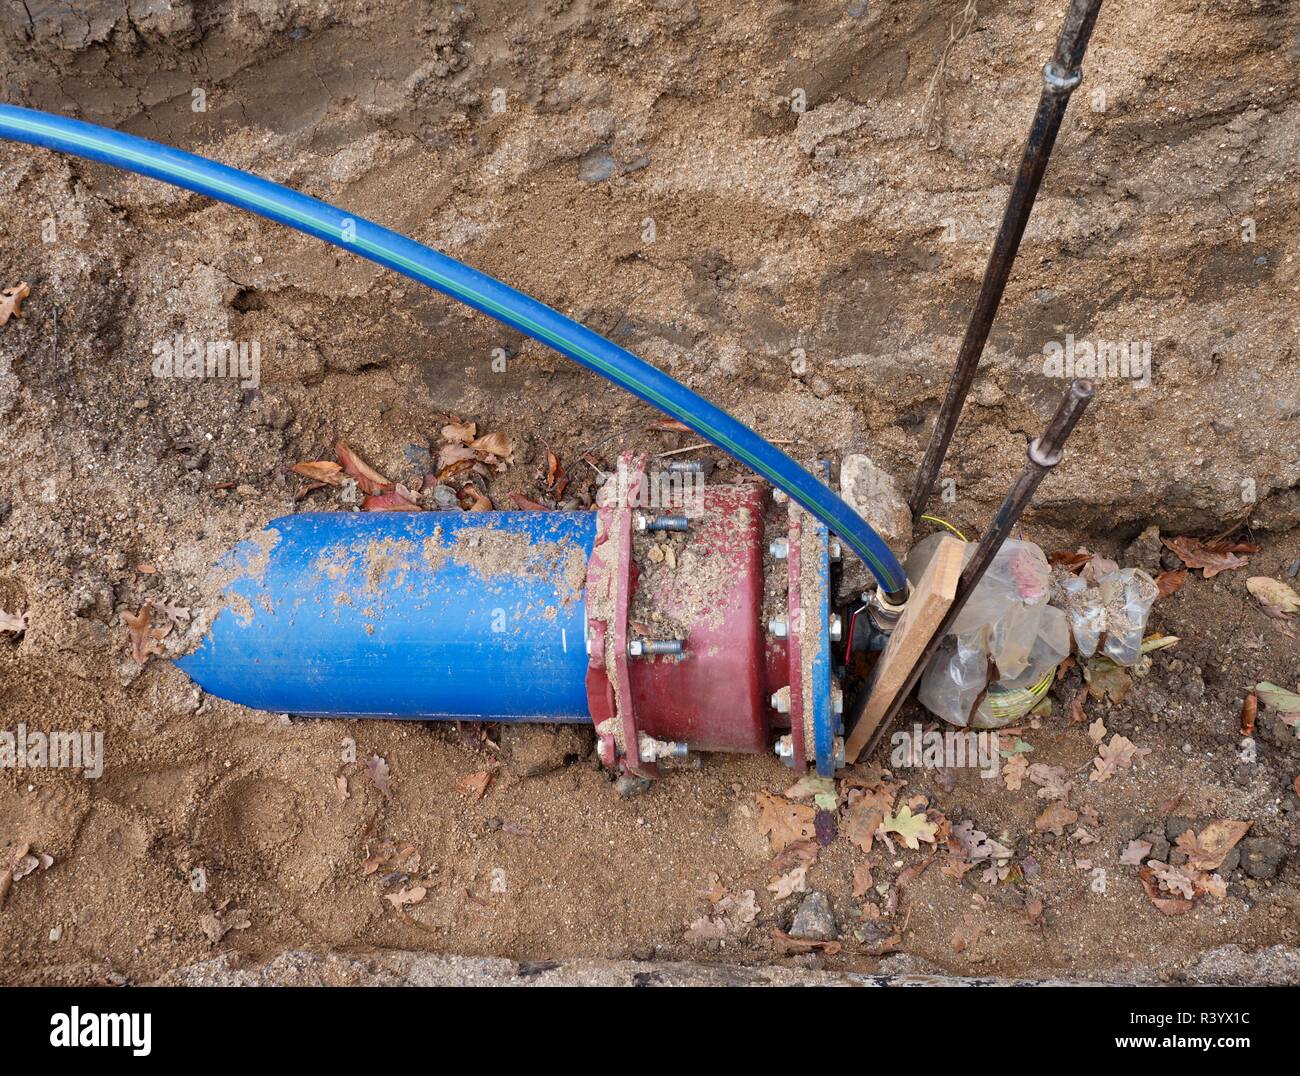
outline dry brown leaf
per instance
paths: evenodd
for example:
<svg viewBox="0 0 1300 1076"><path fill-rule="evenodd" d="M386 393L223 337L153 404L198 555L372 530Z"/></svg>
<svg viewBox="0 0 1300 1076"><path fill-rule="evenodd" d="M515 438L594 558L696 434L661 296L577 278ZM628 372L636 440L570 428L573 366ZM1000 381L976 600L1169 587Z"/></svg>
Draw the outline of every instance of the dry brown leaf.
<svg viewBox="0 0 1300 1076"><path fill-rule="evenodd" d="M1162 895L1157 883L1154 871L1149 867L1142 867L1139 871L1139 878L1146 894L1154 906L1164 914L1170 916L1185 914L1194 907L1194 903L1190 900L1166 897Z"/></svg>
<svg viewBox="0 0 1300 1076"><path fill-rule="evenodd" d="M879 811L883 814L892 814L898 790L903 787L903 782L882 781L870 788L852 788L848 794L848 801L851 806L860 806L866 809Z"/></svg>
<svg viewBox="0 0 1300 1076"><path fill-rule="evenodd" d="M384 899L388 900L392 905L396 909L406 906L420 903L425 897L427 893L426 887L417 885L413 887L401 889L395 893L385 894Z"/></svg>
<svg viewBox="0 0 1300 1076"><path fill-rule="evenodd" d="M1177 837L1177 847L1188 855L1188 866L1201 871L1214 871L1221 865L1228 854L1249 830L1252 823L1234 820L1219 820L1209 823L1198 835L1189 830Z"/></svg>
<svg viewBox="0 0 1300 1076"><path fill-rule="evenodd" d="M1257 718L1258 702L1258 697L1256 692L1252 690L1247 695L1243 701L1240 714L1240 732L1243 737L1248 737L1253 734Z"/></svg>
<svg viewBox="0 0 1300 1076"><path fill-rule="evenodd" d="M780 874L799 867L808 868L818 859L819 845L815 840L795 840L786 845L769 863L767 869L772 874Z"/></svg>
<svg viewBox="0 0 1300 1076"><path fill-rule="evenodd" d="M1012 791L1019 791L1022 787L1022 783L1030 765L1027 756L1023 753L1017 753L1004 763L1002 769L1002 774L1007 790Z"/></svg>
<svg viewBox="0 0 1300 1076"><path fill-rule="evenodd" d="M490 499L471 483L467 483L457 494L463 509L469 512L488 511L493 511L494 507Z"/></svg>
<svg viewBox="0 0 1300 1076"><path fill-rule="evenodd" d="M806 876L808 867L797 867L787 873L772 879L766 887L778 899L785 899L796 893L802 893L807 892Z"/></svg>
<svg viewBox="0 0 1300 1076"><path fill-rule="evenodd" d="M1050 565L1060 567L1072 572L1076 572L1089 562L1094 555L1083 548L1077 551L1059 550L1049 554L1048 559Z"/></svg>
<svg viewBox="0 0 1300 1076"><path fill-rule="evenodd" d="M1139 748L1125 737L1119 734L1113 734L1109 744L1098 744L1098 757L1093 760L1094 770L1089 776L1091 782L1103 782L1122 770L1129 769L1134 763L1152 752L1150 748Z"/></svg>
<svg viewBox="0 0 1300 1076"><path fill-rule="evenodd" d="M441 481L454 475L470 469L479 459L478 454L467 445L457 443L442 446L439 452L437 460L437 479Z"/></svg>
<svg viewBox="0 0 1300 1076"><path fill-rule="evenodd" d="M1193 537L1178 537L1171 539L1162 539L1163 544L1174 553L1190 569L1201 569L1205 578L1211 578L1223 571L1246 566L1249 561L1235 554L1234 549L1255 547L1232 546L1222 547L1204 545L1200 540Z"/></svg>
<svg viewBox="0 0 1300 1076"><path fill-rule="evenodd" d="M508 464L513 462L513 456L514 446L512 438L506 434L497 432L484 435L474 440L469 447L477 452L493 456Z"/></svg>
<svg viewBox="0 0 1300 1076"><path fill-rule="evenodd" d="M899 889L903 889L925 872L937 855L937 850L933 850L925 858L916 863L912 864L900 871L895 883Z"/></svg>
<svg viewBox="0 0 1300 1076"><path fill-rule="evenodd" d="M770 792L764 791L758 794L757 800L760 811L759 828L761 833L766 834L773 850L779 852L794 841L813 840L815 836L815 809L810 806L793 803Z"/></svg>
<svg viewBox="0 0 1300 1076"><path fill-rule="evenodd" d="M1167 598L1181 589L1186 583L1189 576L1188 570L1184 568L1164 571L1159 573L1156 578L1157 590L1157 600Z"/></svg>
<svg viewBox="0 0 1300 1076"><path fill-rule="evenodd" d="M960 882L968 872L974 869L976 864L970 861L954 858L950 856L941 869L941 873Z"/></svg>
<svg viewBox="0 0 1300 1076"><path fill-rule="evenodd" d="M290 468L292 472L316 482L334 486L341 486L345 480L340 463L330 461L304 461L295 464Z"/></svg>
<svg viewBox="0 0 1300 1076"><path fill-rule="evenodd" d="M883 812L861 803L853 803L846 809L839 831L863 852L868 854L871 850L874 838L885 817Z"/></svg>
<svg viewBox="0 0 1300 1076"><path fill-rule="evenodd" d="M336 455L345 472L357 482L358 487L364 494L375 495L391 491L394 487L394 483L372 468L348 446L345 441L339 440L335 446Z"/></svg>
<svg viewBox="0 0 1300 1076"><path fill-rule="evenodd" d="M1107 730L1103 719L1099 718L1089 725L1088 732L1089 739L1095 744L1099 744L1106 738Z"/></svg>
<svg viewBox="0 0 1300 1076"><path fill-rule="evenodd" d="M131 614L128 609L122 612L122 620L127 628L133 658L139 664L144 664L151 655L158 655L164 653L160 642L173 630L170 623L160 628L152 626L151 605L145 604L137 614Z"/></svg>
<svg viewBox="0 0 1300 1076"><path fill-rule="evenodd" d="M476 438L477 432L476 424L472 422L466 422L451 415L452 421L442 427L440 432L444 441L455 442L466 445L470 444Z"/></svg>
<svg viewBox="0 0 1300 1076"><path fill-rule="evenodd" d="M1039 798L1065 800L1072 789L1072 783L1066 779L1066 770L1062 767L1036 763L1029 767L1027 775L1034 784L1040 786L1037 794Z"/></svg>
<svg viewBox="0 0 1300 1076"><path fill-rule="evenodd" d="M0 326L4 325L13 317L22 318L22 303L30 294L30 286L25 282L21 282L17 285L0 291Z"/></svg>
<svg viewBox="0 0 1300 1076"><path fill-rule="evenodd" d="M491 782L492 774L488 769L470 774L457 783L457 789L469 795L476 800L482 798Z"/></svg>
<svg viewBox="0 0 1300 1076"><path fill-rule="evenodd" d="M1284 582L1268 577L1252 577L1247 580L1247 588L1266 610L1270 610L1281 618L1300 612L1300 593Z"/></svg>
<svg viewBox="0 0 1300 1076"><path fill-rule="evenodd" d="M1049 805L1035 821L1035 829L1040 832L1050 831L1057 835L1063 835L1065 826L1075 823L1078 819L1078 813L1066 805L1063 801L1055 800Z"/></svg>
<svg viewBox="0 0 1300 1076"><path fill-rule="evenodd" d="M1120 856L1119 862L1123 865L1141 866L1143 861L1150 854L1152 843L1141 839L1135 839L1130 841Z"/></svg>
<svg viewBox="0 0 1300 1076"><path fill-rule="evenodd" d="M855 866L852 883L852 896L856 898L863 897L874 888L873 873L870 864L864 861Z"/></svg>
<svg viewBox="0 0 1300 1076"><path fill-rule="evenodd" d="M388 762L382 757L374 754L366 763L366 771L378 789L386 798L391 795L391 791Z"/></svg>

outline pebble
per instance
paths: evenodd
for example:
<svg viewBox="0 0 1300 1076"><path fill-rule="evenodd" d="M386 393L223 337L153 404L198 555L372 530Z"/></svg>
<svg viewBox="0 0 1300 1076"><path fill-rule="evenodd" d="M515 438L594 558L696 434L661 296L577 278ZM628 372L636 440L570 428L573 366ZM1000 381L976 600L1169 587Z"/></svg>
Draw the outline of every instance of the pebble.
<svg viewBox="0 0 1300 1076"><path fill-rule="evenodd" d="M790 932L791 937L816 940L833 940L837 935L837 929L830 902L825 893L818 891L811 891L805 896L795 915Z"/></svg>
<svg viewBox="0 0 1300 1076"><path fill-rule="evenodd" d="M1260 837L1248 839L1241 847L1240 859L1242 868L1249 877L1259 880L1270 880L1277 876L1287 856L1287 847L1281 842L1272 838Z"/></svg>
<svg viewBox="0 0 1300 1076"><path fill-rule="evenodd" d="M578 177L580 181L588 183L598 183L609 179L618 171L617 163L607 150L601 147L591 149L580 159L578 169Z"/></svg>

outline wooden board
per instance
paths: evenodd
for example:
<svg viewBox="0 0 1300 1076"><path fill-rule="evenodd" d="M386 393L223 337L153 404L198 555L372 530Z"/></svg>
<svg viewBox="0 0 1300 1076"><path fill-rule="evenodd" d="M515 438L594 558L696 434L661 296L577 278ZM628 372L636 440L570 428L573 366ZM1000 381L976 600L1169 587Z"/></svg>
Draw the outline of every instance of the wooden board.
<svg viewBox="0 0 1300 1076"><path fill-rule="evenodd" d="M879 661L878 670L863 715L851 732L845 744L846 763L852 764L870 739L953 601L963 564L963 542L945 535L916 585L904 611Z"/></svg>

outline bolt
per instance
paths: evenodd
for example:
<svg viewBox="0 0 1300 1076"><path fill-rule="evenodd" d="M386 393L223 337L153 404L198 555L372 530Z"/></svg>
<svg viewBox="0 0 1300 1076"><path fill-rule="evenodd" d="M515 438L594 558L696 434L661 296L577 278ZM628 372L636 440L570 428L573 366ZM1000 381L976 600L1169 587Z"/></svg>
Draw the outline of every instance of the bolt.
<svg viewBox="0 0 1300 1076"><path fill-rule="evenodd" d="M769 552L776 560L783 560L787 558L789 550L788 542L783 539L772 541L769 546Z"/></svg>
<svg viewBox="0 0 1300 1076"><path fill-rule="evenodd" d="M838 538L831 538L828 544L829 559L833 562L839 562L842 557L842 546Z"/></svg>
<svg viewBox="0 0 1300 1076"><path fill-rule="evenodd" d="M779 639L787 637L787 625L785 620L779 619L774 619L769 622L768 627L771 634Z"/></svg>
<svg viewBox="0 0 1300 1076"><path fill-rule="evenodd" d="M709 475L714 469L714 462L710 460L679 460L668 463L666 469L669 473L680 474L700 474Z"/></svg>
<svg viewBox="0 0 1300 1076"><path fill-rule="evenodd" d="M662 515L651 517L642 514L637 517L636 525L638 530L645 531L671 531L684 532L689 530L689 519L683 515Z"/></svg>
<svg viewBox="0 0 1300 1076"><path fill-rule="evenodd" d="M652 762L664 758L685 758L689 753L688 743L657 740L643 733L639 736L639 754L641 762Z"/></svg>
<svg viewBox="0 0 1300 1076"><path fill-rule="evenodd" d="M771 696L770 701L772 709L779 713L788 713L788 702L778 691Z"/></svg>
<svg viewBox="0 0 1300 1076"><path fill-rule="evenodd" d="M667 640L647 639L645 640L631 640L628 644L628 650L629 656L634 657L662 655L674 656L681 655L684 651L684 643L680 640Z"/></svg>
<svg viewBox="0 0 1300 1076"><path fill-rule="evenodd" d="M778 488L773 488L772 495L774 503L778 505L785 505L789 499L787 494L782 490Z"/></svg>
<svg viewBox="0 0 1300 1076"><path fill-rule="evenodd" d="M835 642L840 642L842 635L842 622L841 617L837 614L831 614L829 626L830 639Z"/></svg>
<svg viewBox="0 0 1300 1076"><path fill-rule="evenodd" d="M793 759L793 747L791 737L789 735L778 738L775 745L775 754L782 759Z"/></svg>

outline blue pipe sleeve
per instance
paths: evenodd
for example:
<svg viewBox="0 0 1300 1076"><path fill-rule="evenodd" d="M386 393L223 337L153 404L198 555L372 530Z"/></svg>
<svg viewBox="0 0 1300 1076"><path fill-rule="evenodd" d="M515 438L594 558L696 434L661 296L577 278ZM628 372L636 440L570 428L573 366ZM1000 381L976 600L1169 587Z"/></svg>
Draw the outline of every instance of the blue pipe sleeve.
<svg viewBox="0 0 1300 1076"><path fill-rule="evenodd" d="M0 103L0 136L101 162L182 187L244 209L322 239L434 288L559 351L681 422L761 475L822 521L863 559L888 594L903 591L908 584L902 566L875 531L831 490L775 446L719 408L638 357L560 313L489 276L395 232L257 176L160 144L86 122Z"/></svg>

